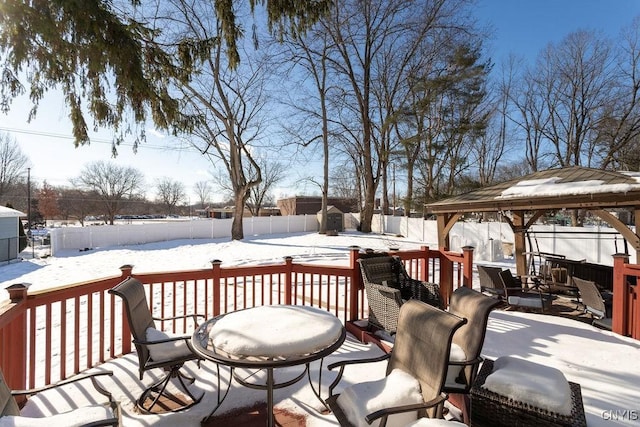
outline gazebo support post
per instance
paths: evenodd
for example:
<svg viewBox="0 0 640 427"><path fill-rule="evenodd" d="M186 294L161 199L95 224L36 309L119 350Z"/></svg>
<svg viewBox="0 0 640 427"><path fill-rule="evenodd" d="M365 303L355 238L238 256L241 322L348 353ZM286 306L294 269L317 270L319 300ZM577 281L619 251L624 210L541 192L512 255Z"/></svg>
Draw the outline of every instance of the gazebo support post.
<svg viewBox="0 0 640 427"><path fill-rule="evenodd" d="M513 211L513 223L514 241L515 251L516 275L523 276L527 274L526 267L526 258L525 254L526 248L525 231L526 233L525 218L525 211Z"/></svg>

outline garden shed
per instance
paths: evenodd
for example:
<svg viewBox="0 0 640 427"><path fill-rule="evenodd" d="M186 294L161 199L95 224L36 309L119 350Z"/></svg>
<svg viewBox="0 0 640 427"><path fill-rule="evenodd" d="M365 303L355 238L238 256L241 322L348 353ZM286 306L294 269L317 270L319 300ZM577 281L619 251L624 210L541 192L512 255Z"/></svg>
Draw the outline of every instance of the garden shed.
<svg viewBox="0 0 640 427"><path fill-rule="evenodd" d="M340 232L344 231L344 220L343 222L344 215L342 211L336 207L332 205L327 206L327 217L326 230ZM317 215L320 222L322 211L318 211Z"/></svg>
<svg viewBox="0 0 640 427"><path fill-rule="evenodd" d="M18 258L19 250L19 225L20 217L25 216L25 214L14 209L0 206L0 262L6 262Z"/></svg>

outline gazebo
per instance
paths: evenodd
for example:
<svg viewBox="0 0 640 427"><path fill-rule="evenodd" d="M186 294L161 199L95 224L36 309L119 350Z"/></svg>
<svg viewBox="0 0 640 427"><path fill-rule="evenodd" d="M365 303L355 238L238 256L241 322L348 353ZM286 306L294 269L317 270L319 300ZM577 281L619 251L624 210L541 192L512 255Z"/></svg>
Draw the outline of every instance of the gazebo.
<svg viewBox="0 0 640 427"><path fill-rule="evenodd" d="M640 224L640 172L618 172L574 166L536 172L519 178L425 205L425 213L437 215L438 245L441 250L449 250L449 232L458 219L466 213L502 212L514 234L516 272L520 275L526 275L526 232L537 220L547 212L565 209L586 209L603 220L620 233L636 253L636 263L640 258L640 236L611 212L623 208L631 210L634 224ZM628 284L623 279L622 273L616 278L615 267L620 262L614 259L614 331L640 339L640 311L631 307L632 302L628 297ZM616 296L616 286L620 289ZM615 307L619 307L618 314Z"/></svg>
<svg viewBox="0 0 640 427"><path fill-rule="evenodd" d="M530 226L547 212L565 209L584 209L589 210L618 231L636 252L636 260L640 260L640 236L609 211L616 208L626 208L631 210L636 223L640 223L640 172L616 172L575 166L567 168L553 169L536 172L529 175L433 203L425 205L425 213L437 215L438 241L439 249L449 249L449 232L457 220L465 213L501 212L514 233L516 268L517 274L522 275L526 274L525 243L525 235Z"/></svg>

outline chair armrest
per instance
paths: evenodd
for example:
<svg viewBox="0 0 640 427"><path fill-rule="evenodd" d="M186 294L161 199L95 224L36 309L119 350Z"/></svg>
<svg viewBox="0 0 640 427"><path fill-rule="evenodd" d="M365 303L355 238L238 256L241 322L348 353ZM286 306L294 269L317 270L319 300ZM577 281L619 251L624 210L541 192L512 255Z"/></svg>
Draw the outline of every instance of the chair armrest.
<svg viewBox="0 0 640 427"><path fill-rule="evenodd" d="M132 342L135 344L145 345L145 346L170 342L181 341L186 341L188 344L191 339L191 336L187 335L182 335L180 336L170 337L165 339L161 339L152 341L133 339Z"/></svg>
<svg viewBox="0 0 640 427"><path fill-rule="evenodd" d="M400 295L400 289L392 287L386 285L371 283L369 283L365 286L368 287L372 290L381 294L386 297L394 299L396 294Z"/></svg>
<svg viewBox="0 0 640 427"><path fill-rule="evenodd" d="M418 411L424 409L428 409L439 405L444 403L448 396L445 394L441 394L441 395L427 402L417 404L405 405L393 407L385 408L371 413L366 415L365 419L369 425L374 421L382 417L387 416L398 413Z"/></svg>
<svg viewBox="0 0 640 427"><path fill-rule="evenodd" d="M332 396L333 395L333 391L342 378L345 367L349 365L378 362L386 360L390 358L391 353L386 353L382 355L377 357L364 359L358 359L344 360L332 363L327 366L327 370L332 370L337 367L339 368L338 374L335 380L330 384L329 389L329 395Z"/></svg>
<svg viewBox="0 0 640 427"><path fill-rule="evenodd" d="M181 315L177 316L160 318L161 317L152 317L153 320L162 322L189 318L193 319L195 325L198 326L198 318L206 319L204 315L194 314L189 314L187 315Z"/></svg>
<svg viewBox="0 0 640 427"><path fill-rule="evenodd" d="M59 387L90 378L94 386L99 393L107 396L111 401L111 394L98 384L95 377L104 376L113 376L113 371L103 371L101 372L80 374L70 378L51 384L37 388L25 390L12 390L11 393L14 396L28 396Z"/></svg>
<svg viewBox="0 0 640 427"><path fill-rule="evenodd" d="M439 284L410 278L404 282L403 288L407 294L406 296L410 296L411 297L406 299L416 299L431 305L442 309L444 306L444 302L439 292Z"/></svg>
<svg viewBox="0 0 640 427"><path fill-rule="evenodd" d="M483 361L483 357L479 357L466 361L450 361L449 360L448 365L464 366L469 366L478 365Z"/></svg>

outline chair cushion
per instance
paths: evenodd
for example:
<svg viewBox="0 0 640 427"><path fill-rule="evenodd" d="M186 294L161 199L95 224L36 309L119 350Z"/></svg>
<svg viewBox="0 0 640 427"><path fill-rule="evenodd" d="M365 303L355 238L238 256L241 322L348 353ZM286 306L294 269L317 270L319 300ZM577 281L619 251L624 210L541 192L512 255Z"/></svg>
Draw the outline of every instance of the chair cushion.
<svg viewBox="0 0 640 427"><path fill-rule="evenodd" d="M492 373L486 377L484 388L513 400L529 404L534 407L563 415L571 415L572 399L570 386L563 373L557 369L525 360L509 356L504 356L495 360Z"/></svg>
<svg viewBox="0 0 640 427"><path fill-rule="evenodd" d="M180 341L175 341L149 345L148 347L151 358L154 362L160 362L166 360L173 360L188 356L193 353L187 345L185 340L178 340ZM146 331L146 341L156 341L175 337L165 332L149 327Z"/></svg>
<svg viewBox="0 0 640 427"><path fill-rule="evenodd" d="M449 358L449 362L462 362L466 361L466 355L463 349L458 345L452 342ZM456 383L456 379L460 373L463 368L463 365L448 365L447 374L445 384L454 386Z"/></svg>
<svg viewBox="0 0 640 427"><path fill-rule="evenodd" d="M365 416L380 409L423 402L419 382L409 374L399 369L395 369L383 379L355 384L344 390L337 399L338 404L352 424L357 427L379 426L380 418L369 425L365 420ZM401 427L417 419L416 411L411 413L396 414L389 416L387 422L387 427Z"/></svg>
<svg viewBox="0 0 640 427"><path fill-rule="evenodd" d="M525 307L538 308L542 308L542 301L539 296L508 296L508 304L518 306Z"/></svg>
<svg viewBox="0 0 640 427"><path fill-rule="evenodd" d="M35 418L22 416L4 416L0 417L0 427L49 427L54 426L77 427L85 425L94 422L115 418L115 415L109 407L98 405L93 405L84 407L71 411L63 413L39 418Z"/></svg>

